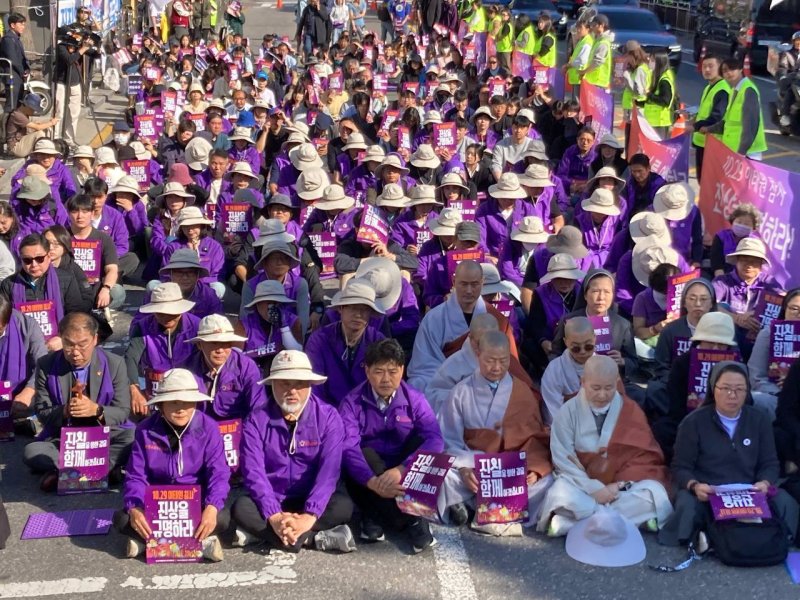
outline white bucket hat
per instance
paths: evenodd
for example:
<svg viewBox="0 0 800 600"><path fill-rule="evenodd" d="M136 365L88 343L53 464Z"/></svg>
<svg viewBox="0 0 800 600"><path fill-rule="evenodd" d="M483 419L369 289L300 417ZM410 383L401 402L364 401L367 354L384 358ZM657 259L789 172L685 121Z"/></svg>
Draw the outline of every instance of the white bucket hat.
<svg viewBox="0 0 800 600"><path fill-rule="evenodd" d="M298 197L304 200L317 200L321 198L325 190L331 183L327 172L320 168L314 168L302 172L299 177L296 184L296 190Z"/></svg>
<svg viewBox="0 0 800 600"><path fill-rule="evenodd" d="M201 402L212 401L211 397L199 391L197 382L193 374L187 369L178 368L168 370L165 374L153 396L147 403L147 405L152 405L164 402L174 401L193 402Z"/></svg>
<svg viewBox="0 0 800 600"><path fill-rule="evenodd" d="M112 148L105 147L101 147L95 150L95 165L111 164L119 166L119 163ZM57 151L51 152L45 152L39 148L39 143L43 140L39 140L36 147L34 149L34 153L51 154L61 155ZM51 145L53 144L49 140L45 140ZM49 146L47 146L48 150Z"/></svg>
<svg viewBox="0 0 800 600"><path fill-rule="evenodd" d="M287 232L284 224L278 219L266 219L259 225L259 236L252 244L254 247L263 246L271 242L289 244L295 241L295 236Z"/></svg>
<svg viewBox="0 0 800 600"><path fill-rule="evenodd" d="M495 198L514 199L523 199L527 197L527 192L521 187L519 179L515 173L503 173L496 184L489 186L488 191L491 196Z"/></svg>
<svg viewBox="0 0 800 600"><path fill-rule="evenodd" d="M612 178L615 182L614 191L619 194L626 185L626 181L618 176L615 169L612 167L606 166L599 169L595 175L588 181L586 186L588 190L593 190L602 178Z"/></svg>
<svg viewBox="0 0 800 600"><path fill-rule="evenodd" d="M94 150L88 145L79 145L73 154L73 158L85 158L94 159ZM137 152L137 159L141 159L140 158ZM131 142L131 146L134 144ZM143 144L141 148L144 148ZM141 144L141 142L138 143Z"/></svg>
<svg viewBox="0 0 800 600"><path fill-rule="evenodd" d="M205 225L210 226L214 225L214 221L206 218L199 207L193 206L187 206L180 210L178 217L178 227L197 225Z"/></svg>
<svg viewBox="0 0 800 600"><path fill-rule="evenodd" d="M187 192L182 184L178 182L169 182L164 185L162 192L157 198L158 201L163 200L166 196L175 195L185 199L189 204L189 202L193 203L195 199L194 195Z"/></svg>
<svg viewBox="0 0 800 600"><path fill-rule="evenodd" d="M31 153L34 154L61 156L61 153L57 150L53 141L46 138L41 138L36 141L33 149ZM110 151L113 157L114 151L110 148L104 148L105 150ZM114 157L114 160L110 161L116 164L116 160Z"/></svg>
<svg viewBox="0 0 800 600"><path fill-rule="evenodd" d="M299 131L292 130L290 134L286 140L285 140L284 144L302 144L310 141L309 140L308 136Z"/></svg>
<svg viewBox="0 0 800 600"><path fill-rule="evenodd" d="M614 193L606 189L595 189L591 195L582 201L581 206L586 212L593 212L610 216L616 216L620 215L620 210L616 203Z"/></svg>
<svg viewBox="0 0 800 600"><path fill-rule="evenodd" d="M385 159L386 155L384 149L380 146L376 145L372 145L367 147L365 155L363 159L362 158L362 163L371 162L376 162L381 163Z"/></svg>
<svg viewBox="0 0 800 600"><path fill-rule="evenodd" d="M487 118L492 122L496 120L488 106L481 106L476 110L470 118L470 121L473 126L475 121L478 117L483 116Z"/></svg>
<svg viewBox="0 0 800 600"><path fill-rule="evenodd" d="M434 169L440 166L441 162L439 158L435 153L432 144L420 144L416 151L411 156L409 161L414 167L423 168Z"/></svg>
<svg viewBox="0 0 800 600"><path fill-rule="evenodd" d="M247 341L246 337L241 336L234 334L234 329L229 319L221 315L213 314L205 317L199 322L197 336L186 341L190 343L205 341L208 342L242 342Z"/></svg>
<svg viewBox="0 0 800 600"><path fill-rule="evenodd" d="M402 292L402 275L396 262L384 257L369 257L361 262L354 276L353 280L363 279L375 289L375 303L384 314L398 302Z"/></svg>
<svg viewBox="0 0 800 600"><path fill-rule="evenodd" d="M623 149L623 145L612 133L603 134L597 143L597 146L604 145L614 149L621 150Z"/></svg>
<svg viewBox="0 0 800 600"><path fill-rule="evenodd" d="M547 267L547 273L540 278L540 284L544 284L556 278L574 280L581 280L585 277L585 272L579 269L576 261L574 257L567 253L559 253L550 257Z"/></svg>
<svg viewBox="0 0 800 600"><path fill-rule="evenodd" d="M323 163L314 145L310 143L303 143L298 146L289 152L289 157L292 164L296 169L302 172L312 169L319 169L323 167Z"/></svg>
<svg viewBox="0 0 800 600"><path fill-rule="evenodd" d="M679 182L665 185L660 188L654 196L653 205L653 209L660 214L666 219L672 221L682 220L688 216L694 205L694 192L687 184Z"/></svg>
<svg viewBox="0 0 800 600"><path fill-rule="evenodd" d="M139 312L146 314L155 314L180 315L189 311L194 307L196 303L192 301L184 299L180 288L177 283L169 282L164 282L158 284L152 291L149 303L143 305L139 308Z"/></svg>
<svg viewBox="0 0 800 600"><path fill-rule="evenodd" d="M137 160L149 160L153 158L152 154L147 150L142 142L138 140L133 140L127 145L133 150Z"/></svg>
<svg viewBox="0 0 800 600"><path fill-rule="evenodd" d="M409 189L409 199L408 206L411 207L418 205L429 204L433 204L442 205L436 198L436 186L425 184L418 184Z"/></svg>
<svg viewBox="0 0 800 600"><path fill-rule="evenodd" d="M509 281L501 279L499 272L496 266L490 263L481 263L481 268L483 272L483 286L481 292L481 296L492 295L499 293L509 295L514 298L517 302L521 301L519 288L513 283Z"/></svg>
<svg viewBox="0 0 800 600"><path fill-rule="evenodd" d="M409 173L409 169L404 166L402 159L399 155L392 153L384 157L380 165L376 168L375 173L376 177L380 178L383 168L388 167L394 168L400 171L402 175L406 175Z"/></svg>
<svg viewBox="0 0 800 600"><path fill-rule="evenodd" d="M530 215L524 217L520 222L517 227L513 228L510 236L513 241L525 243L544 243L549 239L550 235L544 229L543 221L539 217Z"/></svg>
<svg viewBox="0 0 800 600"><path fill-rule="evenodd" d="M208 165L210 153L213 151L213 146L206 139L199 137L194 137L186 144L185 151L186 162L190 169L197 171L205 169Z"/></svg>
<svg viewBox="0 0 800 600"><path fill-rule="evenodd" d="M345 210L351 208L355 205L355 198L346 195L342 186L337 184L331 184L324 189L321 200L317 200L314 205L315 209L326 210Z"/></svg>
<svg viewBox="0 0 800 600"><path fill-rule="evenodd" d="M767 265L771 265L766 253L766 247L764 243L760 238L748 237L740 240L734 252L730 253L726 256L726 262L735 265L739 256L749 256L759 258L765 261Z"/></svg>
<svg viewBox="0 0 800 600"><path fill-rule="evenodd" d="M649 275L661 264L670 264L676 267L679 267L679 254L675 250L668 246L659 245L660 240L656 237L652 236L643 239L634 246L632 253L632 269L634 276L639 283L645 287L649 287Z"/></svg>
<svg viewBox="0 0 800 600"><path fill-rule="evenodd" d="M256 288L253 300L244 307L249 308L253 308L257 303L268 301L285 304L294 304L296 301L286 296L284 285L276 280L264 280L259 283Z"/></svg>
<svg viewBox="0 0 800 600"><path fill-rule="evenodd" d="M531 164L526 169L524 173L518 177L519 183L522 185L534 188L539 188L554 187L554 185L550 178L550 172L546 165L540 164Z"/></svg>
<svg viewBox="0 0 800 600"><path fill-rule="evenodd" d="M446 207L435 218L428 221L428 228L434 236L454 236L455 232L456 226L463 221L463 217L457 209L450 207Z"/></svg>
<svg viewBox="0 0 800 600"><path fill-rule="evenodd" d="M729 346L734 346L737 344L736 339L735 326L731 316L721 312L709 312L701 317L696 327L694 334L689 340L693 342L705 342L723 344Z"/></svg>
<svg viewBox="0 0 800 600"><path fill-rule="evenodd" d="M452 172L446 174L442 177L440 185L436 188L439 192L446 186L458 187L465 193L469 193L470 190L468 186L465 185L464 181L461 176L457 172Z"/></svg>
<svg viewBox="0 0 800 600"><path fill-rule="evenodd" d="M124 193L129 193L134 194L137 198L141 199L141 194L138 181L133 177L129 175L125 175L119 179L113 187L109 190L109 194Z"/></svg>
<svg viewBox="0 0 800 600"><path fill-rule="evenodd" d="M630 222L629 231L632 239L634 243L638 243L645 238L649 237L653 237L657 238L662 246L670 246L672 242L670 229L664 217L657 213L649 211L643 211L633 216Z"/></svg>
<svg viewBox="0 0 800 600"><path fill-rule="evenodd" d="M257 175L252 171L252 168L248 162L244 161L237 161L230 170L226 173L224 177L230 180L236 174L244 175L252 179L256 179Z"/></svg>
<svg viewBox="0 0 800 600"><path fill-rule="evenodd" d="M595 566L608 567L620 567L636 565L646 558L646 547L641 534L633 523L627 520L616 510L601 506L591 517L581 520L572 527L567 535L565 546L567 554L576 561Z"/></svg>
<svg viewBox="0 0 800 600"><path fill-rule="evenodd" d="M249 127L235 127L231 135L228 136L228 139L233 142L239 140L247 141L251 143L253 142L251 131Z"/></svg>
<svg viewBox="0 0 800 600"><path fill-rule="evenodd" d="M345 285L344 289L336 293L332 299L330 305L331 308L350 305L362 305L367 306L379 314L384 314L384 310L376 304L376 289L365 279L357 279L353 278Z"/></svg>
<svg viewBox="0 0 800 600"><path fill-rule="evenodd" d="M348 140L346 144L342 147L342 150L345 151L352 149L363 150L367 150L367 145L364 137L362 133L357 132L353 132L348 136Z"/></svg>
<svg viewBox="0 0 800 600"><path fill-rule="evenodd" d="M382 193L376 197L376 204L378 207L401 208L405 208L408 204L409 199L405 194L402 187L397 184L386 184L383 189Z"/></svg>
<svg viewBox="0 0 800 600"><path fill-rule="evenodd" d="M314 372L309 359L305 353L297 350L282 350L275 357L271 365L269 376L258 382L261 384L270 383L276 380L283 380L306 381L313 385L321 384L328 380L326 376L320 375Z"/></svg>
<svg viewBox="0 0 800 600"><path fill-rule="evenodd" d="M422 125L435 124L442 124L442 116L440 112L436 110L430 110L426 112L424 120Z"/></svg>

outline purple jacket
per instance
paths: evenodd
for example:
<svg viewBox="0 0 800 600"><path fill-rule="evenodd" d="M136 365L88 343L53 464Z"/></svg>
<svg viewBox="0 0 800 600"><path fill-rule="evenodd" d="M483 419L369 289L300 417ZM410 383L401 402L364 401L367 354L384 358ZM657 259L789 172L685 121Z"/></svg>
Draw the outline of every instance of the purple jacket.
<svg viewBox="0 0 800 600"><path fill-rule="evenodd" d="M541 244L534 252L532 258L534 262L537 273L540 277L544 276L547 271L547 267L550 259L554 254L548 250L545 244ZM594 257L590 252L587 256L581 259L575 259L579 269L586 272L592 267ZM538 277L536 281L538 284Z"/></svg>
<svg viewBox="0 0 800 600"><path fill-rule="evenodd" d="M367 195L367 190L372 189L377 189L378 185L378 180L374 174L368 170L365 163L354 168L348 177L344 186L346 195L353 197L358 202L365 202Z"/></svg>
<svg viewBox="0 0 800 600"><path fill-rule="evenodd" d="M138 313L143 317L131 323L131 334L141 336L144 343L144 348L139 365L139 374L143 375L147 386L154 393L153 383L159 381L165 372L186 362L195 354L200 353L195 345L186 342L196 336L200 319L188 312L181 316L180 330L169 340L163 329L159 326L153 314ZM172 344L170 354L169 347L170 340Z"/></svg>
<svg viewBox="0 0 800 600"><path fill-rule="evenodd" d="M672 237L672 247L678 251L689 263L701 263L703 256L703 232L702 217L697 206L693 206L688 216L680 221L667 221ZM648 209L653 210L652 206Z"/></svg>
<svg viewBox="0 0 800 600"><path fill-rule="evenodd" d="M241 321L247 338L244 349L245 355L254 360L257 364L261 365L262 359L273 357L284 348L280 329L265 321L256 310L246 314ZM279 305L282 318L282 325L291 328L297 320L297 315L286 309L286 305Z"/></svg>
<svg viewBox="0 0 800 600"><path fill-rule="evenodd" d="M17 204L15 208L18 218L20 233L41 233L46 229L56 224L61 225L69 229L69 217L63 205L59 202L55 200L51 200L35 208L23 200Z"/></svg>
<svg viewBox="0 0 800 600"><path fill-rule="evenodd" d="M602 268L606 262L620 217L608 216L599 227L595 226L590 212L582 212L576 219L576 225L582 230L584 244L589 251L588 259L590 267L598 268Z"/></svg>
<svg viewBox="0 0 800 600"><path fill-rule="evenodd" d="M434 308L445 301L445 296L450 292L452 285L450 274L448 267L447 254L432 257L428 264L428 268L424 278L423 287L423 299L424 305L428 308Z"/></svg>
<svg viewBox="0 0 800 600"><path fill-rule="evenodd" d="M261 170L261 156L255 146L251 145L247 146L244 150L237 150L234 144L228 151L230 160L234 162L247 162L250 166L254 174L258 175Z"/></svg>
<svg viewBox="0 0 800 600"><path fill-rule="evenodd" d="M321 225L324 232L334 233L337 243L339 243L355 231L354 222L354 218L361 213L361 209L356 207L343 211L332 218L329 218L327 211L316 209L312 211L308 219L302 227L303 233L313 233L312 229L314 225Z"/></svg>
<svg viewBox="0 0 800 600"><path fill-rule="evenodd" d="M713 279L712 284L715 291L717 302L721 305L727 305L731 312L742 313L753 310L758 303L762 294L766 292L772 292L777 293L782 291L780 285L767 273L762 271L753 283L749 287L740 277L735 269L730 272Z"/></svg>
<svg viewBox="0 0 800 600"><path fill-rule="evenodd" d="M62 204L77 193L78 189L74 179L70 171L60 159L56 159L46 174L47 178L50 180L51 196L58 203ZM11 202L13 206L17 204L16 196L21 186L21 182L25 175L25 169L32 161L28 161L12 176Z"/></svg>
<svg viewBox="0 0 800 600"><path fill-rule="evenodd" d="M554 287L551 280L536 288L535 295L542 304L546 319L546 323L542 329L544 335L543 339L549 340L553 340L558 323L564 316L572 311L572 307L565 305L564 300L560 293ZM575 295L579 298L582 294L581 283L576 281Z"/></svg>
<svg viewBox="0 0 800 600"><path fill-rule="evenodd" d="M632 250L628 250L621 258L617 266L615 287L616 291L616 299L619 314L629 319L633 316L634 302L638 294L647 289L634 276L632 268ZM678 260L679 264L677 265L681 272L689 272L689 266L683 258L679 255Z"/></svg>
<svg viewBox="0 0 800 600"><path fill-rule="evenodd" d="M423 244L433 236L425 226L420 226L415 218L414 208L411 207L402 211L398 218L393 222L389 238L405 249L410 245L417 245L418 251ZM435 219L438 215L438 211L431 211L426 220Z"/></svg>
<svg viewBox="0 0 800 600"><path fill-rule="evenodd" d="M145 229L149 224L146 208L142 201L135 201L130 211L125 211L117 204L113 195L109 195L101 220L102 224L105 220L105 208L109 208L115 211L123 218L127 231L127 237L130 238L144 233ZM116 238L108 232L115 241L115 246L117 246L118 254L125 254L120 249L116 242Z"/></svg>
<svg viewBox="0 0 800 600"><path fill-rule="evenodd" d="M645 326L650 327L662 321L666 318L666 309L659 306L656 302L651 288L647 288L636 295L633 304L632 313L632 317L639 317L645 319Z"/></svg>
<svg viewBox="0 0 800 600"><path fill-rule="evenodd" d="M533 258L535 250L525 259L525 248L521 242L509 241L504 247L500 256L497 266L501 279L510 281L521 288L527 266L527 262Z"/></svg>
<svg viewBox="0 0 800 600"><path fill-rule="evenodd" d="M94 228L108 235L113 241L119 257L127 253L129 249L129 232L123 214L114 207L105 205L102 210L100 220ZM142 205L140 201L136 204Z"/></svg>
<svg viewBox="0 0 800 600"><path fill-rule="evenodd" d="M372 343L385 338L381 332L368 325L351 360L347 359L347 348L340 323L332 323L314 331L307 340L305 350L315 372L327 375L327 382L315 386L314 391L319 398L335 407L339 405L343 396L365 380L364 359L366 348Z"/></svg>
<svg viewBox="0 0 800 600"><path fill-rule="evenodd" d="M199 389L213 398L213 402L205 410L214 418L220 420L246 417L256 409L265 405L267 400L264 386L259 383L261 376L258 368L254 361L237 349L233 349L217 376L216 385L209 375L209 369L202 354L198 352L194 354L181 366L191 371L197 380Z"/></svg>
<svg viewBox="0 0 800 600"><path fill-rule="evenodd" d="M357 167L357 161L351 158L347 151L342 151L336 158L336 169L339 173L342 181L346 181L351 172Z"/></svg>
<svg viewBox="0 0 800 600"><path fill-rule="evenodd" d="M297 170L290 161L288 157L279 155L274 158L275 165L272 169L277 169L278 177L275 183L278 189L278 193L286 195L290 197L296 209L299 205L299 200L296 193L296 184L301 172Z"/></svg>
<svg viewBox="0 0 800 600"><path fill-rule="evenodd" d="M161 414L157 412L149 416L137 426L128 464L124 488L124 506L127 511L134 507L143 508L147 485L200 485L202 489L202 502L204 507L211 505L222 511L229 492L230 469L226 461L223 442L216 422L197 409L181 438L183 473L179 473L179 452L171 450L168 433L169 427Z"/></svg>
<svg viewBox="0 0 800 600"><path fill-rule="evenodd" d="M444 449L443 438L435 415L423 393L402 381L385 412L381 412L377 405L374 394L369 382L364 382L346 396L339 408L345 432L343 465L349 476L363 486L375 474L364 458L362 447L371 448L383 459L388 469L404 463L414 454L403 450L412 438L421 438L422 442L417 449L422 452L439 453Z"/></svg>
<svg viewBox="0 0 800 600"><path fill-rule="evenodd" d="M280 409L274 401L253 411L244 421L240 453L241 472L246 489L265 520L283 510L281 504L286 499L305 499L304 511L318 517L323 514L340 477L344 432L341 419L336 409L323 402L312 393L295 427L293 435ZM293 451L289 450L294 439Z"/></svg>
<svg viewBox="0 0 800 600"><path fill-rule="evenodd" d="M556 171L556 175L562 180L564 192L570 196L570 187L574 180L585 181L589 180L589 167L596 157L596 146L592 147L588 153L584 156L580 156L578 145L573 145L566 149L562 158Z"/></svg>
<svg viewBox="0 0 800 600"><path fill-rule="evenodd" d="M481 229L481 243L488 251L491 256L499 257L505 244L510 241L510 231L520 223L525 216L538 215L539 213L535 205L529 201L515 200L512 208L512 212L508 221L502 216L497 199L490 197L476 209L475 220Z"/></svg>
<svg viewBox="0 0 800 600"><path fill-rule="evenodd" d="M415 282L423 283L427 277L427 273L431 263L438 257L443 256L446 252L442 247L442 245L438 237L434 236L419 247L417 256L419 265L414 277Z"/></svg>
<svg viewBox="0 0 800 600"><path fill-rule="evenodd" d="M656 193L660 188L666 184L665 179L656 173L651 172L644 186L641 187L629 176L625 187L620 195L620 204L622 212L621 218L623 222L627 223L634 214L634 208L638 206L640 210L652 205Z"/></svg>
<svg viewBox="0 0 800 600"><path fill-rule="evenodd" d="M195 183L202 188L207 191L210 189L213 178L209 169L207 168L195 176ZM223 178L220 187L220 194L228 190L232 185L231 180Z"/></svg>
<svg viewBox="0 0 800 600"><path fill-rule="evenodd" d="M563 214L566 214L571 205L569 194L565 190L564 184L561 178L552 172L549 178L554 185L553 189L553 194Z"/></svg>
<svg viewBox="0 0 800 600"><path fill-rule="evenodd" d="M200 264L209 271L209 275L201 280L209 284L217 281L224 263L224 251L219 243L211 237L206 237L201 239L198 250ZM169 262L171 256L176 250L188 247L186 243L176 240L168 245L164 253L161 267L166 266ZM162 280L166 280L166 275L162 275Z"/></svg>
<svg viewBox="0 0 800 600"><path fill-rule="evenodd" d="M494 130L490 128L487 132L483 139L479 139L477 134L474 130L469 134L471 139L480 144L484 145L488 149L493 149L496 144L502 139Z"/></svg>

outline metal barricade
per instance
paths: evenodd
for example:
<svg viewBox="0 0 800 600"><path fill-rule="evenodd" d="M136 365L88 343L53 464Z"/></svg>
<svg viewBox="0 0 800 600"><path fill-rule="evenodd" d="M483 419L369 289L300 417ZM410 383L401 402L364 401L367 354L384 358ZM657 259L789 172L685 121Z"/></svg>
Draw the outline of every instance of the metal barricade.
<svg viewBox="0 0 800 600"><path fill-rule="evenodd" d="M693 33L695 29L697 17L696 7L691 1L683 0L669 1L671 0L642 0L640 3L643 8L649 9L657 15L664 23L669 24L674 31L686 34Z"/></svg>

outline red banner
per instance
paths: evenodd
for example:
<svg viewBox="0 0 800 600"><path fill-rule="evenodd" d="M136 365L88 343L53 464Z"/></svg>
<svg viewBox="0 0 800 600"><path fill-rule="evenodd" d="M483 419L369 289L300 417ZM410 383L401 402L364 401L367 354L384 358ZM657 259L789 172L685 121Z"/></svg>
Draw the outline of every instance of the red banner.
<svg viewBox="0 0 800 600"><path fill-rule="evenodd" d="M607 133L613 133L614 97L608 90L583 82L580 87L580 98L579 100L584 120L591 120L591 127L595 130L598 139Z"/></svg>
<svg viewBox="0 0 800 600"><path fill-rule="evenodd" d="M668 182L688 182L690 147L690 135L687 131L676 137L665 140L662 140L645 119L639 117L639 110L632 110L631 127L627 152L628 157L638 153L643 153L650 158L651 170L659 174Z"/></svg>

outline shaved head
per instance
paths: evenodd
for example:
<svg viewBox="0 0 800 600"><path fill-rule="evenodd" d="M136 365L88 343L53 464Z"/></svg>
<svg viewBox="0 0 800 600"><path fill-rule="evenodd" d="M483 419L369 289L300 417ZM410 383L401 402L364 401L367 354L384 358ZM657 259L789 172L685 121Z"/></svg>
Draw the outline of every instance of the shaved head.
<svg viewBox="0 0 800 600"><path fill-rule="evenodd" d="M496 330L494 331L487 331L481 337L478 344L480 352L482 352L490 348L494 349L503 350L510 353L510 344L508 338L505 333Z"/></svg>
<svg viewBox="0 0 800 600"><path fill-rule="evenodd" d="M619 368L617 364L611 357L604 355L595 355L586 362L584 370L584 379L601 379L606 380L610 379L615 382L619 375Z"/></svg>
<svg viewBox="0 0 800 600"><path fill-rule="evenodd" d="M473 260L465 260L457 265L454 278L457 280L462 277L471 279L474 278L479 278L483 281L483 271L479 263Z"/></svg>
<svg viewBox="0 0 800 600"><path fill-rule="evenodd" d="M571 336L578 336L583 337L589 335L594 335L594 329L590 320L586 317L582 317L574 317L566 321L565 328L565 337Z"/></svg>
<svg viewBox="0 0 800 600"><path fill-rule="evenodd" d="M510 346L508 338L503 332L497 331L488 331L480 338L479 347L477 354L479 370L482 376L489 381L494 382L500 381L507 373L510 362Z"/></svg>
<svg viewBox="0 0 800 600"><path fill-rule="evenodd" d="M586 361L582 378L582 390L587 401L592 408L596 410L603 409L610 404L617 394L617 381L619 377L619 367L611 357L603 355L593 355Z"/></svg>
<svg viewBox="0 0 800 600"><path fill-rule="evenodd" d="M470 324L469 333L470 336L478 339L485 333L489 331L496 331L500 329L496 318L494 315L487 313L483 313L474 316Z"/></svg>
<svg viewBox="0 0 800 600"><path fill-rule="evenodd" d="M458 264L455 270L453 288L457 301L462 311L468 314L472 314L478 302L481 298L481 292L484 280L483 271L479 263L471 260L466 260Z"/></svg>

